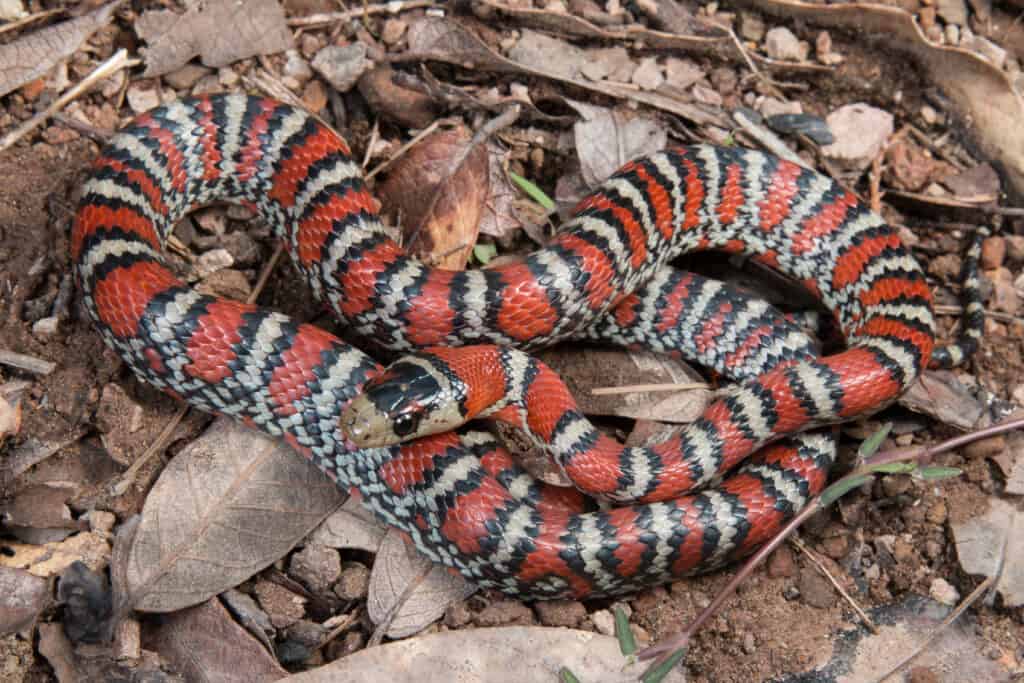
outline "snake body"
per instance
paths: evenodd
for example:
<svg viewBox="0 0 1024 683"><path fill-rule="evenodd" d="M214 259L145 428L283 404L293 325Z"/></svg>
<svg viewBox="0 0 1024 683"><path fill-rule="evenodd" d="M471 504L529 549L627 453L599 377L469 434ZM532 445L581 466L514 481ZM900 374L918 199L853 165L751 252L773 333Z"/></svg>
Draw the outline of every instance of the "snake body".
<svg viewBox="0 0 1024 683"><path fill-rule="evenodd" d="M580 205L550 245L519 264L491 270L452 272L429 268L407 255L388 236L348 147L333 131L298 109L267 99L228 95L183 100L146 113L109 141L85 181L72 235L72 256L86 309L102 335L139 378L206 411L226 414L283 438L387 522L407 532L422 553L484 585L532 599L615 594L720 565L764 542L824 484L834 447L829 437L813 433L778 442L791 433L873 412L891 402L914 381L933 354L935 336L930 294L923 273L892 228L829 178L759 152L708 146L678 148L629 163ZM606 338L668 351L694 340L709 365L746 379L709 406L698 421L658 448L629 450L594 472L590 488L607 497L642 502L605 511L588 510L578 495L550 490L526 476L491 438L475 432L438 434L405 445L359 449L338 428L341 411L382 367L357 349L318 328L262 308L200 294L176 277L160 255L167 234L188 209L219 199L249 205L283 240L315 295L329 304L351 332L394 350L485 343L532 348L571 338ZM848 351L818 359L783 322L753 315L756 306L699 280L696 285L667 266L679 254L706 249L743 254L794 277L819 296L846 334ZM586 481L590 447L580 431L556 431L551 434L569 454L565 466ZM980 310L968 308L967 343L935 353L938 361L958 360L976 341ZM759 449L759 453L717 488L685 495ZM712 319L692 329L691 318L710 314Z"/></svg>

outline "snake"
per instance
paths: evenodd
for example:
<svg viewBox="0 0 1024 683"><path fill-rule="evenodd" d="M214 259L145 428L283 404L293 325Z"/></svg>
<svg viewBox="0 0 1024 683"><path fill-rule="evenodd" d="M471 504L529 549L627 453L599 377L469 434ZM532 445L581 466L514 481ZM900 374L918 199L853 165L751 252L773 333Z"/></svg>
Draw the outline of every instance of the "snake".
<svg viewBox="0 0 1024 683"><path fill-rule="evenodd" d="M477 583L524 599L611 596L720 566L761 545L825 485L836 447L831 434L809 430L872 413L891 403L914 382L926 365L959 362L977 346L983 313L977 300L967 305L960 341L937 348L931 294L924 273L894 228L836 182L814 171L758 151L707 145L677 147L629 162L581 203L548 244L515 263L488 269L441 271L409 255L391 236L347 143L327 125L299 108L266 98L227 93L179 100L144 113L108 141L84 180L71 234L71 257L84 308L102 337L139 379L204 411L229 416L284 440L385 522L406 533L421 554ZM692 356L739 381L710 403L700 418L663 443L591 459L606 443L574 417L540 429L561 448L561 464L588 489L621 505L599 507L573 489L555 489L528 476L494 437L470 428L436 433L401 444L358 444L341 420L368 382L390 372L346 340L273 310L199 293L163 258L164 243L177 222L195 207L226 200L247 206L281 238L313 294L334 311L347 338L367 341L396 354L440 346L449 362L460 347L491 348L507 357L502 383L528 389L539 386L540 367L507 348L527 351L567 340L602 340ZM846 337L846 350L818 358L798 329L748 296L672 268L671 261L683 254L707 250L738 254L790 276L817 296ZM976 271L964 281L964 292L977 296Z"/></svg>

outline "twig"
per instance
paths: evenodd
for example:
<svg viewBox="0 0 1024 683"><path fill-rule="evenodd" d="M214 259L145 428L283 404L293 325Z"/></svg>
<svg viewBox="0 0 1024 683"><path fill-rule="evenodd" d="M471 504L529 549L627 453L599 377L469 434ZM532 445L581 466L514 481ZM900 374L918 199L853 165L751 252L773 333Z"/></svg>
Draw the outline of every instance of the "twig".
<svg viewBox="0 0 1024 683"><path fill-rule="evenodd" d="M35 13L18 20L0 26L0 34L18 29L28 24L63 12L63 9L52 9Z"/></svg>
<svg viewBox="0 0 1024 683"><path fill-rule="evenodd" d="M5 365L36 374L46 376L52 373L56 367L56 363L25 354L0 349L0 364Z"/></svg>
<svg viewBox="0 0 1024 683"><path fill-rule="evenodd" d="M995 575L987 577L940 623L918 647L889 671L877 679L877 683L884 683L885 680L899 672L926 649L944 630L961 616L963 612L979 599L984 593L990 589L999 578L1002 568L1002 560L998 571ZM1006 536L1004 538L1001 560L1005 558Z"/></svg>
<svg viewBox="0 0 1024 683"><path fill-rule="evenodd" d="M1003 322L1024 324L1024 318L989 309L984 309L984 316ZM934 311L936 314L947 315L962 315L965 309L959 305L947 305L934 305Z"/></svg>
<svg viewBox="0 0 1024 683"><path fill-rule="evenodd" d="M371 15L388 13L393 14L398 14L405 11L421 8L437 6L437 2L421 0L410 0L408 1L390 2L373 5L365 5L359 9L338 12L313 14L305 17L294 17L287 20L287 25L295 27L316 27L349 20Z"/></svg>
<svg viewBox="0 0 1024 683"><path fill-rule="evenodd" d="M314 650L321 649L333 640L344 631L352 626L358 620L359 614L358 607L349 614L336 626L329 631L318 643Z"/></svg>
<svg viewBox="0 0 1024 683"><path fill-rule="evenodd" d="M808 558L817 568L833 585L839 593L859 616L868 628L874 634L878 635L878 630L876 626L867 614L849 594L816 555L797 537L795 536L788 540L795 546L808 557Z"/></svg>
<svg viewBox="0 0 1024 683"><path fill-rule="evenodd" d="M139 470L155 455L163 451L176 428L191 408L188 404L182 404L157 437L141 456L135 460L132 464L112 486L111 490L114 495L122 495L134 482ZM265 286L271 273L276 266L284 250L284 246L279 244L274 253L264 267L256 284L247 299L247 303L254 303Z"/></svg>
<svg viewBox="0 0 1024 683"><path fill-rule="evenodd" d="M757 124L738 109L733 112L733 119L739 124L742 129L768 150L777 156L792 162L804 168L811 168L808 164L788 147L784 143L780 138L763 126Z"/></svg>
<svg viewBox="0 0 1024 683"><path fill-rule="evenodd" d="M112 56L96 68L81 81L52 102L47 108L34 116L0 139L0 151L4 151L20 139L39 126L55 113L80 96L98 82L121 70L140 64L139 60L128 59L126 49L120 49Z"/></svg>
<svg viewBox="0 0 1024 683"><path fill-rule="evenodd" d="M648 392L661 392L684 391L704 389L712 389L708 383L660 383L629 385L613 387L599 387L591 389L591 394L595 396L618 395L631 393Z"/></svg>
<svg viewBox="0 0 1024 683"><path fill-rule="evenodd" d="M429 126L421 131L410 140L399 148L393 155L366 174L364 178L369 179L393 164L399 158L408 152L414 146L436 130L441 124L442 120L437 120Z"/></svg>
<svg viewBox="0 0 1024 683"><path fill-rule="evenodd" d="M88 137L99 144L104 144L113 136L114 132L110 130L95 127L61 113L54 113L53 120Z"/></svg>
<svg viewBox="0 0 1024 683"><path fill-rule="evenodd" d="M681 631L666 638L636 654L640 660L655 659L648 671L652 670L668 659L677 651L688 646L693 636L702 625L718 612L721 607L737 588L776 548L811 516L827 506L823 503L823 494L863 476L874 476L874 470L880 466L897 462L931 459L940 454L973 442L1018 429L1024 428L1024 418L1016 418L949 439L933 446L891 450L875 454L854 471L838 480L827 489L813 498L805 507L784 526L774 538L755 552L739 571L700 614Z"/></svg>

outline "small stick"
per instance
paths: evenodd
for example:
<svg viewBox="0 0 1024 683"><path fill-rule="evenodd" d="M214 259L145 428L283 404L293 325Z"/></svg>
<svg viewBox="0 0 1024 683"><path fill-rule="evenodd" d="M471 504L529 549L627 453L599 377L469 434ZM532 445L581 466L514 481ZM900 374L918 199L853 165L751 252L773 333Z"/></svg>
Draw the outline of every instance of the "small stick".
<svg viewBox="0 0 1024 683"><path fill-rule="evenodd" d="M295 27L317 27L337 22L346 21L376 14L382 14L386 13L395 14L414 9L437 6L437 2L421 0L411 0L409 1L390 2L373 5L364 5L361 9L338 12L315 14L303 17L295 17L287 20L287 25Z"/></svg>
<svg viewBox="0 0 1024 683"><path fill-rule="evenodd" d="M649 392L663 392L684 391L704 389L712 389L709 384L699 383L661 383L628 385L616 387L599 387L591 389L591 394L596 396L617 395L632 393Z"/></svg>
<svg viewBox="0 0 1024 683"><path fill-rule="evenodd" d="M987 317L1004 322L1024 324L1024 318L989 309L985 309L983 314ZM934 310L936 314L947 315L962 315L964 311L963 307L959 305L935 305Z"/></svg>
<svg viewBox="0 0 1024 683"><path fill-rule="evenodd" d="M0 139L0 152L4 151L30 132L39 126L55 113L80 96L98 82L123 69L137 65L141 61L133 59L128 59L126 49L120 49L106 61L101 64L81 81L52 102L47 108L34 116Z"/></svg>
<svg viewBox="0 0 1024 683"><path fill-rule="evenodd" d="M409 141L403 145L388 159L384 162L380 164L364 176L368 180L391 165L399 158L408 152L414 146L436 130L442 124L441 120L437 120L421 131Z"/></svg>
<svg viewBox="0 0 1024 683"><path fill-rule="evenodd" d="M56 368L56 363L25 354L0 349L0 364L5 365L36 374L46 376L52 373Z"/></svg>
<svg viewBox="0 0 1024 683"><path fill-rule="evenodd" d="M63 12L65 10L59 9L52 9L39 12L0 26L0 34L18 29L28 24Z"/></svg>
<svg viewBox="0 0 1024 683"><path fill-rule="evenodd" d="M808 558L817 568L833 585L839 593L859 616L871 632L877 635L879 631L876 626L867 614L831 573L821 560L798 537L794 536L788 540L795 546L808 557Z"/></svg>
<svg viewBox="0 0 1024 683"><path fill-rule="evenodd" d="M637 653L640 660L655 659L648 671L652 670L668 660L676 651L689 646L690 641L699 628L718 612L721 607L743 581L788 537L810 517L825 506L822 502L823 492L815 497L777 533L774 538L754 553L739 571L700 614L682 630ZM930 459L940 454L979 440L1018 429L1024 428L1024 418L1016 418L949 439L933 446L891 450L876 454L854 471L840 479L824 491L830 491L842 483L867 474L875 474L872 470L878 466L897 462Z"/></svg>

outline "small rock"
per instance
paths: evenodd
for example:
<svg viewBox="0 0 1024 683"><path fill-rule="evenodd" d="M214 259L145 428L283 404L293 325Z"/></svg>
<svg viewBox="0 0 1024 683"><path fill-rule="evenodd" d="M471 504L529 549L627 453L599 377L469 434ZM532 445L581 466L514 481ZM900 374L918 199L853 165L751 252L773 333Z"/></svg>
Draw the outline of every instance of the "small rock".
<svg viewBox="0 0 1024 683"><path fill-rule="evenodd" d="M700 84L695 84L692 89L692 94L697 102L715 107L721 107L723 103L723 97L717 92L710 88Z"/></svg>
<svg viewBox="0 0 1024 683"><path fill-rule="evenodd" d="M931 179L932 171L932 159L921 147L906 140L899 140L887 148L885 156L888 163L887 173L891 182L899 188L914 192L920 191Z"/></svg>
<svg viewBox="0 0 1024 683"><path fill-rule="evenodd" d="M407 28L407 24L404 20L396 18L390 18L384 22L381 34L381 40L387 45L392 46L397 44L403 37Z"/></svg>
<svg viewBox="0 0 1024 683"><path fill-rule="evenodd" d="M635 610L641 613L653 612L659 610L668 600L668 594L666 589L660 585L638 594L632 601L632 605Z"/></svg>
<svg viewBox="0 0 1024 683"><path fill-rule="evenodd" d="M930 274L939 279L952 280L958 278L961 268L961 259L957 254L942 254L928 261L927 269Z"/></svg>
<svg viewBox="0 0 1024 683"><path fill-rule="evenodd" d="M222 211L198 211L192 214L195 224L205 231L217 235L221 235L225 234L226 228L226 217Z"/></svg>
<svg viewBox="0 0 1024 683"><path fill-rule="evenodd" d="M161 95L159 90L155 88L146 88L138 83L130 85L126 94L127 102L134 113L139 114L159 106L161 103Z"/></svg>
<svg viewBox="0 0 1024 683"><path fill-rule="evenodd" d="M992 281L993 289L991 304L993 309L1004 312L1010 315L1016 315L1020 308L1020 296L1017 292L1012 274L1006 267L1001 267L986 273Z"/></svg>
<svg viewBox="0 0 1024 683"><path fill-rule="evenodd" d="M234 260L230 253L225 249L221 248L207 251L200 255L196 260L193 267L193 277L196 279L203 279L216 272L221 269L228 268L234 264Z"/></svg>
<svg viewBox="0 0 1024 683"><path fill-rule="evenodd" d="M344 47L330 46L323 48L312 61L312 67L319 73L339 92L346 92L352 88L363 74L374 65L366 57L366 45L357 42Z"/></svg>
<svg viewBox="0 0 1024 683"><path fill-rule="evenodd" d="M987 269L993 269L1002 266L1005 258L1007 249L1006 240L1000 236L991 236L983 240L982 244L980 260L982 268Z"/></svg>
<svg viewBox="0 0 1024 683"><path fill-rule="evenodd" d="M960 40L960 31L958 25L954 24L947 24L943 30L942 35L947 43L952 46L959 46Z"/></svg>
<svg viewBox="0 0 1024 683"><path fill-rule="evenodd" d="M925 556L932 560L938 559L941 555L943 550L942 544L935 540L929 539L924 543L923 550Z"/></svg>
<svg viewBox="0 0 1024 683"><path fill-rule="evenodd" d="M188 90L202 78L213 73L211 69L194 63L189 63L184 66L174 71L163 76L163 80L171 87L177 90Z"/></svg>
<svg viewBox="0 0 1024 683"><path fill-rule="evenodd" d="M815 569L811 567L805 567L800 570L799 581L799 590L802 600L810 606L824 609L833 606L836 600L835 590L831 583Z"/></svg>
<svg viewBox="0 0 1024 683"><path fill-rule="evenodd" d="M298 579L314 592L322 592L327 590L338 578L341 572L341 563L339 555L335 549L317 544L308 544L301 550L292 555L289 565L289 574Z"/></svg>
<svg viewBox="0 0 1024 683"><path fill-rule="evenodd" d="M948 24L955 24L959 26L963 26L967 24L968 18L968 13L966 0L936 0L935 6L937 14L942 20Z"/></svg>
<svg viewBox="0 0 1024 683"><path fill-rule="evenodd" d="M42 339L52 338L57 332L59 327L59 318L53 316L49 316L41 319L35 322L32 327L32 332L35 337Z"/></svg>
<svg viewBox="0 0 1024 683"><path fill-rule="evenodd" d="M831 536L822 540L821 545L824 554L833 559L838 560L843 559L849 551L849 541L846 535Z"/></svg>
<svg viewBox="0 0 1024 683"><path fill-rule="evenodd" d="M259 247L255 240L244 230L236 230L223 236L220 240L220 244L230 255L238 266L253 266L258 264L261 256Z"/></svg>
<svg viewBox="0 0 1024 683"><path fill-rule="evenodd" d="M240 81L240 77L239 74L229 67L223 67L218 70L217 77L219 83L226 88L231 88L237 86Z"/></svg>
<svg viewBox="0 0 1024 683"><path fill-rule="evenodd" d="M559 626L572 628L578 625L586 616L586 610L582 603L572 600L556 600L552 601L539 601L533 606L541 623L547 626Z"/></svg>
<svg viewBox="0 0 1024 683"><path fill-rule="evenodd" d="M762 115L766 118L784 114L803 114L802 104L797 101L785 101L779 100L773 97L765 97L761 103L759 109Z"/></svg>
<svg viewBox="0 0 1024 683"><path fill-rule="evenodd" d="M328 633L328 629L320 624L305 619L301 619L287 628L285 637L309 650L314 650L320 645L325 635Z"/></svg>
<svg viewBox="0 0 1024 683"><path fill-rule="evenodd" d="M743 637L742 647L745 654L750 655L754 654L757 650L755 638L753 634L748 632Z"/></svg>
<svg viewBox="0 0 1024 683"><path fill-rule="evenodd" d="M990 164L983 163L961 172L943 178L943 184L957 196L968 198L980 196L993 196L997 195L1001 187L999 176Z"/></svg>
<svg viewBox="0 0 1024 683"><path fill-rule="evenodd" d="M613 636L615 632L614 620L614 616L610 610L598 610L591 614L591 619L596 630L604 635Z"/></svg>
<svg viewBox="0 0 1024 683"><path fill-rule="evenodd" d="M672 86L681 90L687 89L705 77L705 73L695 61L687 58L681 58L669 57L665 63L665 68L667 83Z"/></svg>
<svg viewBox="0 0 1024 683"><path fill-rule="evenodd" d="M297 50L288 50L286 53L286 61L282 70L282 74L293 79L300 84L304 84L313 77L313 72L309 64Z"/></svg>
<svg viewBox="0 0 1024 683"><path fill-rule="evenodd" d="M521 602L512 600L500 600L488 606L476 615L474 621L479 626L497 626L510 624L525 625L533 624L533 614L529 607Z"/></svg>
<svg viewBox="0 0 1024 683"><path fill-rule="evenodd" d="M1017 264L1024 262L1024 235L1005 235L1004 240L1006 247L1007 256L1010 262Z"/></svg>
<svg viewBox="0 0 1024 683"><path fill-rule="evenodd" d="M907 672L906 683L941 683L942 679L931 669L925 666L918 666L911 669Z"/></svg>
<svg viewBox="0 0 1024 683"><path fill-rule="evenodd" d="M303 34L299 41L299 49L302 55L308 59L312 59L317 52L323 47L323 42L321 37L317 34L307 32Z"/></svg>
<svg viewBox="0 0 1024 683"><path fill-rule="evenodd" d="M112 512L94 509L88 512L88 520L90 525L90 529L95 532L108 533L112 531L116 521L116 516Z"/></svg>
<svg viewBox="0 0 1024 683"><path fill-rule="evenodd" d="M920 115L925 124L930 126L935 124L938 120L938 114L935 109L928 105L923 105L920 110Z"/></svg>
<svg viewBox="0 0 1024 683"><path fill-rule="evenodd" d="M785 600L790 601L794 600L799 598L801 594L799 588L795 586L788 586L783 590L782 595Z"/></svg>
<svg viewBox="0 0 1024 683"><path fill-rule="evenodd" d="M756 43L760 43L764 37L766 29L764 21L760 15L754 13L741 11L739 14L739 34L742 39Z"/></svg>
<svg viewBox="0 0 1024 683"><path fill-rule="evenodd" d="M992 457L1004 452L1007 448L1007 443L1004 435L998 435L975 441L964 447L963 451L965 456L972 459L978 459Z"/></svg>
<svg viewBox="0 0 1024 683"><path fill-rule="evenodd" d="M907 493L910 489L912 482L909 475L901 474L890 474L883 477L881 483L882 490L887 498L892 498Z"/></svg>
<svg viewBox="0 0 1024 683"><path fill-rule="evenodd" d="M847 167L859 170L866 169L882 149L885 143L892 134L894 129L893 117L890 113L863 103L855 103L839 108L827 117L828 126L835 138L835 143L822 148L822 152L827 156L840 162Z"/></svg>
<svg viewBox="0 0 1024 683"><path fill-rule="evenodd" d="M211 274L196 285L196 291L203 294L224 297L237 301L243 301L247 300L252 290L248 279L242 271L226 268Z"/></svg>
<svg viewBox="0 0 1024 683"><path fill-rule="evenodd" d="M275 583L260 579L253 588L261 607L269 616L274 627L279 629L286 628L301 619L305 613L304 607L306 599Z"/></svg>
<svg viewBox="0 0 1024 683"><path fill-rule="evenodd" d="M370 578L370 570L363 564L356 562L346 562L343 566L338 580L334 587L334 593L344 600L358 600L364 598L368 593Z"/></svg>
<svg viewBox="0 0 1024 683"><path fill-rule="evenodd" d="M773 578L785 578L793 576L796 571L793 554L788 546L783 545L778 548L769 556L767 570L768 575Z"/></svg>
<svg viewBox="0 0 1024 683"><path fill-rule="evenodd" d="M774 59L798 61L804 61L809 53L809 45L801 41L786 27L777 27L770 30L765 34L764 49L767 54Z"/></svg>
<svg viewBox="0 0 1024 683"><path fill-rule="evenodd" d="M472 619L473 614L465 600L449 605L445 612L444 621L445 625L451 628L458 628L469 624Z"/></svg>
<svg viewBox="0 0 1024 683"><path fill-rule="evenodd" d="M639 65L633 73L631 78L631 82L643 90L655 90L663 84L666 79L661 67L658 64L656 58L651 57L642 59Z"/></svg>
<svg viewBox="0 0 1024 683"><path fill-rule="evenodd" d="M942 578L935 578L931 583L929 591L931 597L939 603L951 606L957 604L960 596L957 590L952 585Z"/></svg>
<svg viewBox="0 0 1024 683"><path fill-rule="evenodd" d="M925 37L931 44L942 45L944 41L945 35L943 29L937 24L925 29ZM949 25L948 28L953 25Z"/></svg>
<svg viewBox="0 0 1024 683"><path fill-rule="evenodd" d="M915 549L912 542L901 536L894 541L892 547L892 553L893 557L897 562L902 564L911 562L915 556Z"/></svg>
<svg viewBox="0 0 1024 683"><path fill-rule="evenodd" d="M710 74L709 78L714 88L722 95L726 96L732 94L736 91L738 83L738 77L736 73L733 69L726 67L720 67L713 70Z"/></svg>
<svg viewBox="0 0 1024 683"><path fill-rule="evenodd" d="M940 525L944 524L948 516L948 509L945 501L941 500L937 500L929 507L926 516L928 522L936 525Z"/></svg>

